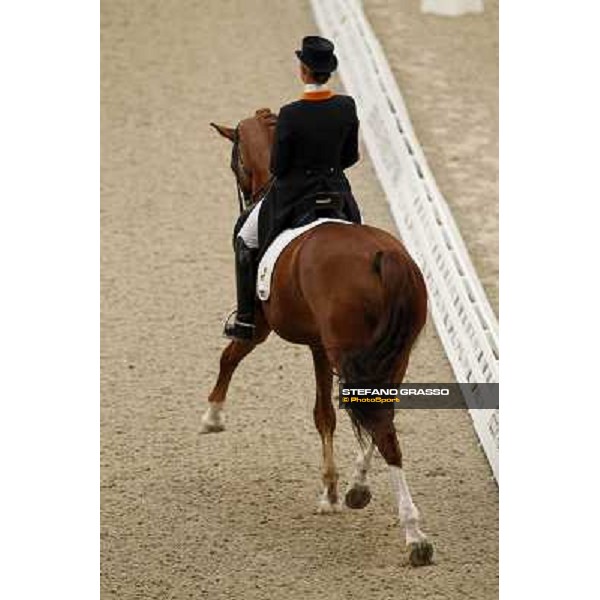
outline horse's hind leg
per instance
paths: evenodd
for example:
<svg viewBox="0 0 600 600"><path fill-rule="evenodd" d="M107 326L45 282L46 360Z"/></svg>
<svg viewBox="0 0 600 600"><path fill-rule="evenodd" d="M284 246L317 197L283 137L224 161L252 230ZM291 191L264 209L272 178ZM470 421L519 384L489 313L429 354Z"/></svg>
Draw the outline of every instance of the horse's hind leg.
<svg viewBox="0 0 600 600"><path fill-rule="evenodd" d="M236 368L243 359L268 337L270 330L264 319L258 317L255 338L251 341L231 341L222 353L220 360L220 367L217 381L208 399L209 405L201 420L200 433L210 433L224 431L224 426L222 416L222 411L231 379Z"/></svg>
<svg viewBox="0 0 600 600"><path fill-rule="evenodd" d="M393 421L394 409L374 409L370 415L369 429L372 433L375 444L389 467L393 490L397 498L399 517L405 532L410 561L413 566L419 566L432 563L433 547L420 528L420 516L411 496L402 466L402 455Z"/></svg>
<svg viewBox="0 0 600 600"><path fill-rule="evenodd" d="M316 377L316 400L314 410L314 419L316 427L321 437L323 457L322 479L324 487L323 493L319 501L317 512L322 513L336 512L340 509L337 489L338 475L334 460L333 436L336 425L336 416L331 397L333 376L328 359L322 347L311 347Z"/></svg>
<svg viewBox="0 0 600 600"><path fill-rule="evenodd" d="M374 444L371 439L366 448L361 447L358 452L355 463L355 467L350 484L345 495L345 502L348 507L354 509L361 509L368 505L371 499L371 493L367 481L367 475L371 462L374 450Z"/></svg>
<svg viewBox="0 0 600 600"><path fill-rule="evenodd" d="M371 499L371 494L370 489L367 483L367 475L370 467L375 445L372 437L371 437L366 448L361 445L358 452L355 462L355 467L350 484L345 495L345 502L348 507L354 509L361 509L367 506ZM403 381L408 364L408 360L402 359L396 371L394 382L399 383Z"/></svg>

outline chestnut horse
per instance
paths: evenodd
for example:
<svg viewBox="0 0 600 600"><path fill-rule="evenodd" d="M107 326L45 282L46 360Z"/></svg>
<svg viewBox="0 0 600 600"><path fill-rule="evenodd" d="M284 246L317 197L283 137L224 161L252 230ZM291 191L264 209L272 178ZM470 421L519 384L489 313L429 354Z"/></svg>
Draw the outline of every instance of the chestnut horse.
<svg viewBox="0 0 600 600"><path fill-rule="evenodd" d="M332 398L333 372L338 373L344 382L372 381L402 383L412 347L426 321L427 293L421 272L398 239L378 228L357 224L325 223L306 232L291 242L280 255L273 274L270 298L264 302L257 301L256 337L251 341L231 341L222 354L217 382L209 397L209 407L202 420L202 432L214 432L223 430L222 411L229 383L238 364L274 331L286 341L309 346L313 358L316 380L315 425L321 437L323 458L322 479L324 490L318 506L319 513L339 510L338 475L334 460L333 441L336 419ZM393 421L394 409L351 406L349 412L361 443L351 484L345 496L346 506L363 509L371 498L366 478L375 446L388 464L411 562L414 566L430 564L434 550L419 527L419 514L412 500L402 467L402 456ZM269 162L276 118L268 109L259 109L255 116L241 121L236 129L212 124L221 135L233 142L231 166L241 195L251 207L270 182Z"/></svg>

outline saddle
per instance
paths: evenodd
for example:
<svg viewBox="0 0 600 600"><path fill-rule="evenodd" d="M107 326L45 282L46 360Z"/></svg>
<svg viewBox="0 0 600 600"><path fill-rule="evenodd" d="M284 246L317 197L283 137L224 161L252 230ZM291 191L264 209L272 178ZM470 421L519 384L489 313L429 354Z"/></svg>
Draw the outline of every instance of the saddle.
<svg viewBox="0 0 600 600"><path fill-rule="evenodd" d="M260 260L257 275L257 296L262 301L267 301L270 296L272 276L278 259L285 248L294 240L308 231L327 223L333 223L347 225L352 225L353 223L347 220L343 220L336 218L319 218L316 220L312 221L305 225L287 229L280 233L269 246Z"/></svg>

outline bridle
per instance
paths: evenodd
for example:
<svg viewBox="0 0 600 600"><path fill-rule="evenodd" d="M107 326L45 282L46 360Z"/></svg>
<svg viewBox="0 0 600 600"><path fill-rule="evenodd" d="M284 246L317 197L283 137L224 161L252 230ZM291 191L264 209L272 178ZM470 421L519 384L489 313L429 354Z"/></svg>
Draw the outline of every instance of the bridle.
<svg viewBox="0 0 600 600"><path fill-rule="evenodd" d="M269 190L274 181L274 177L272 175L267 182L253 193L250 190L243 187L240 181L240 169L246 179L251 181L252 177L252 173L245 167L240 150L239 125L235 129L232 149L231 164L231 168L235 176L240 214L253 207Z"/></svg>

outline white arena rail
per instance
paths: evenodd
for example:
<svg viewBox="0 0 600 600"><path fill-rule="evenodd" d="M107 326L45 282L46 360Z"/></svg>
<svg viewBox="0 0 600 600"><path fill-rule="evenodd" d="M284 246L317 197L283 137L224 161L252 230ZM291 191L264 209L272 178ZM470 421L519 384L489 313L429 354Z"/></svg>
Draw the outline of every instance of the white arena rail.
<svg viewBox="0 0 600 600"><path fill-rule="evenodd" d="M412 128L405 104L384 54L357 0L311 0L312 8L318 25L323 35L333 40L340 63L339 74L347 91L356 99L361 123L361 133L390 206L392 214L402 239L424 273L430 296L430 309L440 337L458 382L467 384L470 406L477 406L485 392L477 383L495 383L499 381L498 363L499 359L498 322L486 296L449 208L437 186ZM499 410L471 408L470 413L482 447L490 463L494 476L498 482Z"/></svg>

